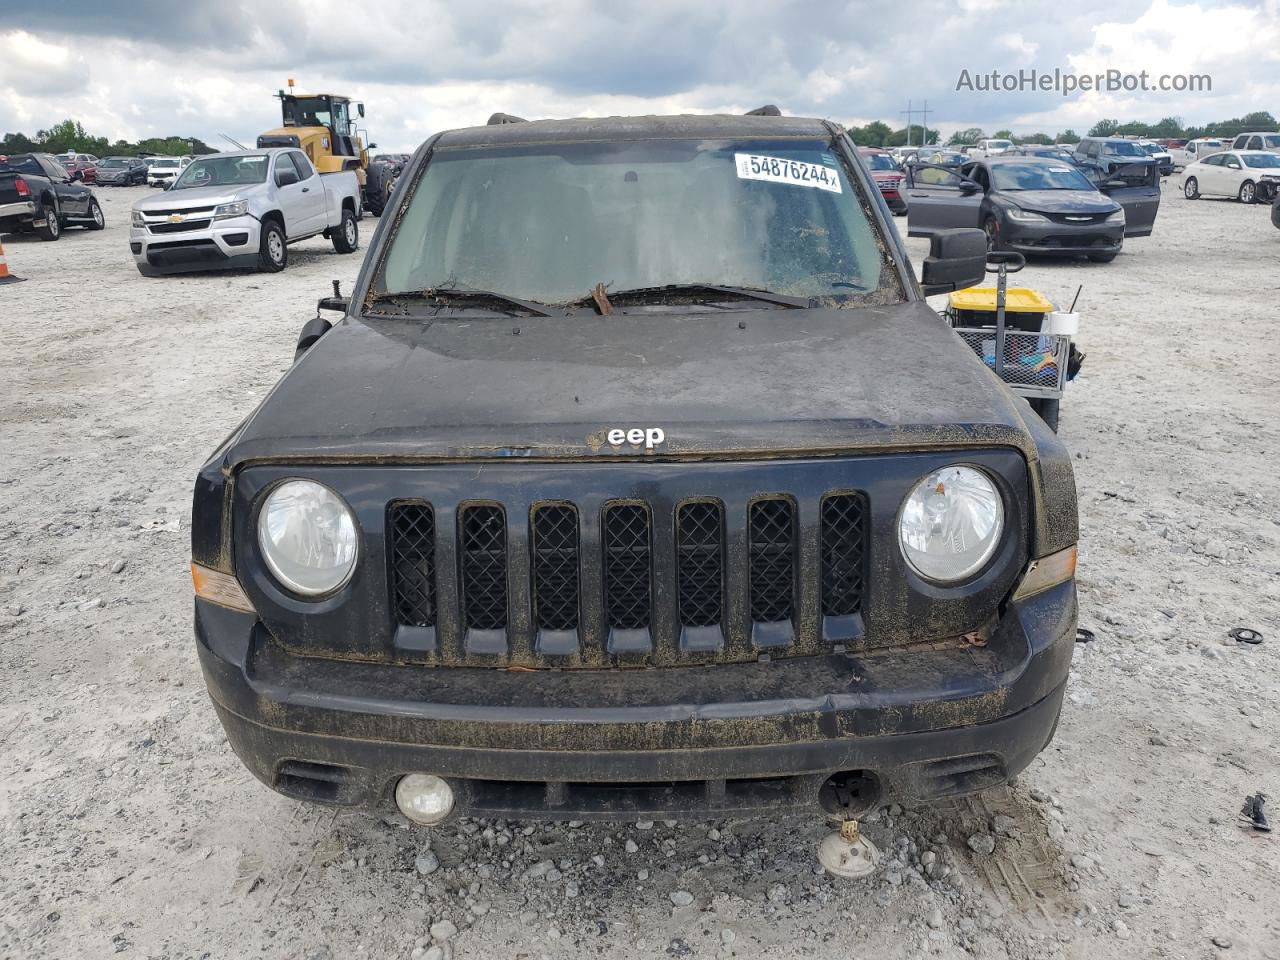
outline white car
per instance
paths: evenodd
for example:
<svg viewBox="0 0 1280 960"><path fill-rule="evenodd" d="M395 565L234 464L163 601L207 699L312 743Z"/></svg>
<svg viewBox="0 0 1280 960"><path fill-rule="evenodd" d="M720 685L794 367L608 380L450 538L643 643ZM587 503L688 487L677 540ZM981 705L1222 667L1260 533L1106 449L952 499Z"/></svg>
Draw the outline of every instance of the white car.
<svg viewBox="0 0 1280 960"><path fill-rule="evenodd" d="M187 157L157 157L150 160L147 175L147 184L154 186L163 186L174 181L179 174L190 164L191 159Z"/></svg>
<svg viewBox="0 0 1280 960"><path fill-rule="evenodd" d="M353 253L358 247L358 221L360 214L360 186L353 170L320 175L300 149L285 147L211 154L192 161L165 192L147 196L133 206L129 243L137 268L145 276L223 268L254 268L269 272L284 270L288 261L287 244L320 235L330 240L338 253Z"/></svg>
<svg viewBox="0 0 1280 960"><path fill-rule="evenodd" d="M1254 203L1260 198L1268 201L1274 197L1280 184L1280 153L1257 150L1217 152L1187 166L1183 173L1183 189L1186 199L1196 199L1202 196L1216 196L1233 197L1244 203Z"/></svg>

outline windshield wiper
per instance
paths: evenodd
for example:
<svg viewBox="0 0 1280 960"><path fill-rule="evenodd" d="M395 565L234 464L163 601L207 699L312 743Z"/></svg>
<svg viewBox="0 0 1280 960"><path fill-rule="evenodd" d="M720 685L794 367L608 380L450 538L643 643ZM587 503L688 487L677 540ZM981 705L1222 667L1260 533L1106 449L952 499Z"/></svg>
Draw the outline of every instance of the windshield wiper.
<svg viewBox="0 0 1280 960"><path fill-rule="evenodd" d="M704 283L676 283L664 285L633 288L607 292L609 302L614 303L625 300L633 301L670 294L717 294L770 303L791 308L806 308L812 305L811 298L787 296L759 288L726 286ZM594 301L594 294L571 302L571 305L586 305Z"/></svg>
<svg viewBox="0 0 1280 960"><path fill-rule="evenodd" d="M431 300L443 305L453 302L468 302L498 304L507 307L516 307L533 315L547 317L551 315L543 305L497 292L467 288L443 287L435 287L416 291L392 292L376 294L371 298L371 302L383 302L401 300Z"/></svg>

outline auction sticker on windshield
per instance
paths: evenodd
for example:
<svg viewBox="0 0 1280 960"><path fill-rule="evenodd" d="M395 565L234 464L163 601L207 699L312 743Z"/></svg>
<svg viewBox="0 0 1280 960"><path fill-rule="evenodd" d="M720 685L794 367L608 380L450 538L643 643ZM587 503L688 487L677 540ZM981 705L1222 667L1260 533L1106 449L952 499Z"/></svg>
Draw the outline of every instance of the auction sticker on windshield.
<svg viewBox="0 0 1280 960"><path fill-rule="evenodd" d="M738 178L812 187L838 193L842 192L837 170L823 165L785 158L735 153L736 170Z"/></svg>

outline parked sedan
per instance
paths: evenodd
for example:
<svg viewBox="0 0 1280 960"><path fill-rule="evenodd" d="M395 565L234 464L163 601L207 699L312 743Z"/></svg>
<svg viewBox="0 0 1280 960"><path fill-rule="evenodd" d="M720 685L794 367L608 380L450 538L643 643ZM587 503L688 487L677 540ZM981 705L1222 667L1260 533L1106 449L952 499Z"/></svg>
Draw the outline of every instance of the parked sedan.
<svg viewBox="0 0 1280 960"><path fill-rule="evenodd" d="M82 155L61 163L63 167L70 174L73 180L77 180L87 184L97 184L97 169L96 162L91 158L87 158Z"/></svg>
<svg viewBox="0 0 1280 960"><path fill-rule="evenodd" d="M857 150L869 168L872 176L892 213L896 215L901 215L907 213L907 205L902 193L902 188L906 178L905 174L888 152L874 148L863 148Z"/></svg>
<svg viewBox="0 0 1280 960"><path fill-rule="evenodd" d="M148 167L144 159L138 157L118 156L104 159L98 163L97 182L102 185L125 186L146 183Z"/></svg>
<svg viewBox="0 0 1280 960"><path fill-rule="evenodd" d="M1271 201L1280 189L1280 153L1260 150L1233 150L1212 154L1187 166L1183 174L1183 191L1186 199L1195 199L1206 195L1232 197L1246 204Z"/></svg>
<svg viewBox="0 0 1280 960"><path fill-rule="evenodd" d="M1003 156L966 163L958 172L939 167L917 166L908 167L909 236L929 236L939 229L982 226L992 249L1017 251L1025 254L1084 255L1098 262L1112 261L1121 250L1124 238L1150 235L1160 198L1159 175L1154 165L1144 163L1131 180L1117 176L1096 185L1078 168L1058 160Z"/></svg>

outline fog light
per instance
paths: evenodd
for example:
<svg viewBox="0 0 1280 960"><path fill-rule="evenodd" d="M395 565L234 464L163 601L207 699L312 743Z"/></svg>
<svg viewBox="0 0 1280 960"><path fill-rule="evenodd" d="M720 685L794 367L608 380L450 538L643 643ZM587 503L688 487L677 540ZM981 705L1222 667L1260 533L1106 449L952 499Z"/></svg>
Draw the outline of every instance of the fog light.
<svg viewBox="0 0 1280 960"><path fill-rule="evenodd" d="M452 790L444 780L434 775L422 774L410 774L401 778L397 785L395 795L398 808L410 820L423 825L435 825L444 820L452 810L454 802Z"/></svg>

